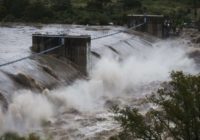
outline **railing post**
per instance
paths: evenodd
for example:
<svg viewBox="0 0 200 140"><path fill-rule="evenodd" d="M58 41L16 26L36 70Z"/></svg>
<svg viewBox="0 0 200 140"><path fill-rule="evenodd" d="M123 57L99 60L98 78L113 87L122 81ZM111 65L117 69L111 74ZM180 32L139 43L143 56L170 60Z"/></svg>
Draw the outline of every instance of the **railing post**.
<svg viewBox="0 0 200 140"><path fill-rule="evenodd" d="M33 34L32 37L32 50L35 52L40 52L40 49L41 37L36 34Z"/></svg>

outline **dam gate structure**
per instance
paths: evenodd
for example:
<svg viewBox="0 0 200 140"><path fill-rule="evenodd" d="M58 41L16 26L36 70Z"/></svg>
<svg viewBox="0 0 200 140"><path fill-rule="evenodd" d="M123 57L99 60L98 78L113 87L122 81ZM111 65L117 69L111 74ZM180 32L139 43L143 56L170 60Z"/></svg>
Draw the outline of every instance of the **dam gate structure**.
<svg viewBox="0 0 200 140"><path fill-rule="evenodd" d="M144 25L137 28L136 30L138 31L145 32L160 38L165 38L167 33L167 31L164 27L164 22L165 20L164 15L129 15L127 16L128 18L128 27L130 28L140 23L145 23Z"/></svg>
<svg viewBox="0 0 200 140"><path fill-rule="evenodd" d="M37 53L43 52L52 48L55 48L57 45L59 48L46 53L47 54L49 54L57 56L66 58L70 62L81 72L85 75L87 75L90 68L90 57L91 41L91 37L87 35L74 36L70 35L55 35L37 34L33 34L32 37L32 50Z"/></svg>

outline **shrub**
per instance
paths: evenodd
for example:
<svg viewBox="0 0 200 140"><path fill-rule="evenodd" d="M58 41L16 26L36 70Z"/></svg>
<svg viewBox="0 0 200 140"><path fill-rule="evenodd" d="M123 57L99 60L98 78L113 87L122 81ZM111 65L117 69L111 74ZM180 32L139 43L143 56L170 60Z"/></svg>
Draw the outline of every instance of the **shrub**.
<svg viewBox="0 0 200 140"><path fill-rule="evenodd" d="M25 14L26 17L31 21L40 21L45 18L49 17L53 17L51 16L53 15L51 9L44 4L41 0L37 0L35 1L27 7Z"/></svg>
<svg viewBox="0 0 200 140"><path fill-rule="evenodd" d="M5 133L2 137L1 135L0 140L40 140L40 138L34 134L31 134L27 137L22 137L15 133L7 132L9 133Z"/></svg>
<svg viewBox="0 0 200 140"><path fill-rule="evenodd" d="M122 128L122 132L119 134L118 139L125 139L129 140L136 139L160 140L169 138L177 140L196 140L200 139L200 75L186 75L181 72L171 72L171 77L172 81L166 82L164 86L147 98L147 101L157 107L154 109L150 109L146 114L141 114L138 109L128 107L124 109L115 108L116 115L115 119L119 122Z"/></svg>

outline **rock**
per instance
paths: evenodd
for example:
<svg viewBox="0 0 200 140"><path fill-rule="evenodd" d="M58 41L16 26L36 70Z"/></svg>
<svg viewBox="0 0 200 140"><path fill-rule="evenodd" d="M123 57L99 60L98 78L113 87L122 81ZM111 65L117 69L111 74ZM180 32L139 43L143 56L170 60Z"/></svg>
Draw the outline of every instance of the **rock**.
<svg viewBox="0 0 200 140"><path fill-rule="evenodd" d="M189 57L193 59L198 65L200 61L200 51L199 50L195 50L189 53ZM199 47L200 47L200 46L199 45Z"/></svg>
<svg viewBox="0 0 200 140"><path fill-rule="evenodd" d="M196 38L196 34L191 34L190 37L194 38L195 36Z"/></svg>
<svg viewBox="0 0 200 140"><path fill-rule="evenodd" d="M47 88L43 90L42 93L42 94L47 95L50 93L49 88L48 90Z"/></svg>
<svg viewBox="0 0 200 140"><path fill-rule="evenodd" d="M29 76L23 73L19 73L16 75L10 74L8 73L6 74L16 82L24 87L32 90L36 90L41 92L45 89L46 89L45 87L36 81L36 80Z"/></svg>
<svg viewBox="0 0 200 140"><path fill-rule="evenodd" d="M80 115L82 113L80 111L74 108L70 108L65 112L63 113L66 114L70 114L68 113L73 114Z"/></svg>
<svg viewBox="0 0 200 140"><path fill-rule="evenodd" d="M8 107L8 102L4 95L0 92L0 107L2 108L2 112L5 113L7 111Z"/></svg>
<svg viewBox="0 0 200 140"><path fill-rule="evenodd" d="M43 70L44 71L56 79L59 80L59 77L57 75L50 67L46 66L41 66Z"/></svg>
<svg viewBox="0 0 200 140"><path fill-rule="evenodd" d="M194 43L199 44L200 42L200 36L196 36L198 37L193 38L192 41Z"/></svg>
<svg viewBox="0 0 200 140"><path fill-rule="evenodd" d="M196 39L195 43L200 43L200 37L199 35Z"/></svg>
<svg viewBox="0 0 200 140"><path fill-rule="evenodd" d="M104 105L106 108L111 109L114 107L121 105L121 102L118 100L107 100Z"/></svg>

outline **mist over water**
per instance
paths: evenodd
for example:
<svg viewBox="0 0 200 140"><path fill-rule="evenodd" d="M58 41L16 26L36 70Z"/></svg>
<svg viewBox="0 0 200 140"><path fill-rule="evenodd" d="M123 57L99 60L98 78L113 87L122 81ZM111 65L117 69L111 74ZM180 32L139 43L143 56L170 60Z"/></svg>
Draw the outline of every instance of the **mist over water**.
<svg viewBox="0 0 200 140"><path fill-rule="evenodd" d="M18 91L13 97L12 102L9 106L8 110L4 115L1 111L0 116L1 120L0 121L2 125L0 127L1 133L8 132L6 131L16 132L20 134L27 134L33 132L39 128L43 122L47 121L48 120L52 117L53 117L53 107L51 103L49 102L45 96L31 92L32 91L22 90L23 91Z"/></svg>
<svg viewBox="0 0 200 140"><path fill-rule="evenodd" d="M42 93L37 93L27 90L16 91L9 106L8 111L4 113L0 110L0 132L12 131L17 132L20 134L26 134L37 131L42 129L43 125L48 122L55 123L60 117L66 120L70 117L66 115L69 111L73 117L69 119L74 125L65 124L63 128L74 126L76 131L83 131L83 133L88 132L87 129L93 131L80 123L77 124L76 116L90 118L94 119L98 114L105 115L105 118L109 120L109 115L107 116L109 108L109 104L129 105L133 105L136 98L137 99L142 98L154 91L162 82L169 80L169 76L171 71L181 70L187 73L195 74L198 73L194 60L188 57L188 47L182 43L182 40L174 41L167 40L154 43L150 46L138 49L134 48L127 57L121 60L108 53L98 60L89 75L89 80L77 80L71 85L67 87L60 87L51 91L46 90ZM98 120L91 125L96 128L105 127L108 129L113 129L112 121L109 123L105 121L104 125L98 125ZM74 113L71 113L72 109Z"/></svg>

